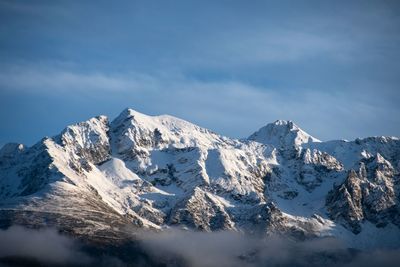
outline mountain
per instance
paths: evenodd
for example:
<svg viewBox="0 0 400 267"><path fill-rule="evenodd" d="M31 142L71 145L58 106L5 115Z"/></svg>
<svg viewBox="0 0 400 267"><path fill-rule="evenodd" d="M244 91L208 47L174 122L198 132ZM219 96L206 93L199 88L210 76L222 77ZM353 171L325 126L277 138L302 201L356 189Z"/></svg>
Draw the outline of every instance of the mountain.
<svg viewBox="0 0 400 267"><path fill-rule="evenodd" d="M315 142L321 142L321 141L313 137L298 127L293 121L278 120L273 123L271 123L263 127L249 137L248 139L265 144L268 144L278 148L286 149L294 147L298 147L308 143Z"/></svg>
<svg viewBox="0 0 400 267"><path fill-rule="evenodd" d="M262 236L277 234L301 240L329 236L337 237L351 247L400 247L400 140L395 137L372 137L350 141L342 140L323 142L308 134L291 121L279 121L266 125L246 139L238 140L223 136L183 120L168 115L148 116L127 108L112 122L104 115L67 127L58 136L44 138L31 147L13 143L7 144L0 150L0 226L4 228L16 224L33 227L52 226L68 233L100 242L117 242L136 229L162 230L172 226L209 232L227 230L242 232Z"/></svg>

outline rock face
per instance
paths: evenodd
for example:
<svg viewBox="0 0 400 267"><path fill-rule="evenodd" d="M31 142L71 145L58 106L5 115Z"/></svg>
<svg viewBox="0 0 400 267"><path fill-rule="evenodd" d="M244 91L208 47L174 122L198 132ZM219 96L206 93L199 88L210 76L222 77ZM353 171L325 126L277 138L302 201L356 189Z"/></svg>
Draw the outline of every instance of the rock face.
<svg viewBox="0 0 400 267"><path fill-rule="evenodd" d="M392 166L390 162L386 160L378 153L376 155L361 161L358 172L351 170L342 184L334 188L329 194L327 200L327 205L331 218L335 220L342 220L351 228L354 233L359 233L361 230L360 223L365 220L372 222L378 227L385 227L389 222L399 226L399 218L400 212L399 205L399 193L398 189L399 181L399 177L398 173Z"/></svg>
<svg viewBox="0 0 400 267"><path fill-rule="evenodd" d="M32 147L26 147L20 144L7 144L0 151L0 227L15 223L39 226L50 225L71 233L100 239L104 238L119 239L127 226L156 229L172 226L208 231L232 230L260 235L283 234L302 239L311 237L335 235L339 237L357 234L361 237L370 224L383 233L393 228L400 238L399 196L400 140L394 137L375 137L350 141L336 141L322 142L306 133L291 121L277 121L262 128L247 139L239 140L228 138L180 119L169 116L148 116L127 108L111 122L104 115L68 127L57 136L43 139Z"/></svg>

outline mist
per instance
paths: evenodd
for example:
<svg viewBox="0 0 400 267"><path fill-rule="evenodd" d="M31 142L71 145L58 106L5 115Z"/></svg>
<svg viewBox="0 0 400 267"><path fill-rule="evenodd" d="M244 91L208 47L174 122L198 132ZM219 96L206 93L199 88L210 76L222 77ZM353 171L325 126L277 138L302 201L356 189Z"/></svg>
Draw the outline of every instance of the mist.
<svg viewBox="0 0 400 267"><path fill-rule="evenodd" d="M58 233L56 229L51 228L43 229L30 229L19 226L12 226L5 230L0 230L0 258L17 257L31 258L43 263L54 264L87 264L90 262L90 258L80 251L80 245L72 239Z"/></svg>
<svg viewBox="0 0 400 267"><path fill-rule="evenodd" d="M75 238L61 234L55 228L43 229L29 229L19 226L13 226L5 230L0 230L0 267L25 266L32 266L32 262L40 266L171 266L194 267L224 267L299 266L357 266L397 266L400 261L400 249L385 250L381 249L362 251L349 248L340 241L334 238L319 238L303 241L299 241L279 236L272 236L265 238L227 231L210 233L176 229L172 228L159 232L150 231L132 232L132 239L129 245L123 244L110 246L84 245ZM30 259L34 261L13 261L9 259Z"/></svg>
<svg viewBox="0 0 400 267"><path fill-rule="evenodd" d="M348 248L340 241L332 237L326 238L319 238L303 241L298 241L280 236L271 236L267 238L256 237L228 231L211 233L186 231L175 229L170 229L161 233L142 233L142 241L145 248L155 257L162 258L165 263L174 258L180 258L184 266L199 267L229 267L243 266L250 267L273 266L385 266L397 266L400 261L400 250L386 250L362 251Z"/></svg>

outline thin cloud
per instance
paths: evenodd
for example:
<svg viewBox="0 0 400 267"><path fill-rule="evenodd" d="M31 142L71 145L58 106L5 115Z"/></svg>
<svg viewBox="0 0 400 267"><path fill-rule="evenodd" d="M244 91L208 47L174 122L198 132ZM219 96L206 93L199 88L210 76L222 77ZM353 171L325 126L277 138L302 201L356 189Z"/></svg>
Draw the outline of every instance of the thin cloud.
<svg viewBox="0 0 400 267"><path fill-rule="evenodd" d="M64 69L57 69L27 66L18 66L0 73L0 87L6 90L25 92L36 95L51 96L62 95L67 99L74 96L82 96L90 102L102 103L110 101L110 96L121 105L139 109L135 106L151 105L151 114L171 114L188 120L226 135L234 137L244 137L249 135L260 127L277 119L288 119L293 120L312 135L324 140L345 138L350 139L371 135L378 135L385 132L377 131L377 127L369 128L371 124L386 126L392 132L396 131L395 127L398 117L388 114L400 114L399 106L389 104L391 100L381 96L379 92L372 90L362 92L356 91L343 92L339 91L303 89L293 90L261 87L233 80L205 81L187 77L179 73L168 73L150 74L134 72L118 73L79 73Z"/></svg>
<svg viewBox="0 0 400 267"><path fill-rule="evenodd" d="M80 73L56 70L44 70L26 69L14 69L2 71L0 74L0 86L6 90L14 90L40 93L49 92L60 92L89 91L119 91L134 87L134 82L99 73L92 73L84 74Z"/></svg>
<svg viewBox="0 0 400 267"><path fill-rule="evenodd" d="M25 228L21 226L13 226L5 230L0 230L0 258L13 257L22 257L31 258L49 264L88 264L91 260L88 256L81 252L79 246L71 239L58 233L55 229L48 229L34 230Z"/></svg>
<svg viewBox="0 0 400 267"><path fill-rule="evenodd" d="M176 229L169 229L160 233L143 233L141 241L148 252L162 261L167 261L174 258L182 260L183 266L200 267L237 267L242 266L246 267L277 266L325 266L329 267L344 266L397 266L400 256L398 249L390 250L360 251L350 250L336 238L324 238L301 241L296 241L286 238L275 236L271 236L264 239L226 231L210 233L202 232L184 231Z"/></svg>
<svg viewBox="0 0 400 267"><path fill-rule="evenodd" d="M357 50L357 45L345 39L341 39L337 36L325 34L320 32L312 32L283 29L278 30L267 27L267 29L237 30L220 33L214 37L209 37L194 44L196 52L182 61L189 66L197 66L217 68L221 69L244 68L247 66L260 66L280 64L293 64L317 58L339 62L347 61L352 58L353 52Z"/></svg>

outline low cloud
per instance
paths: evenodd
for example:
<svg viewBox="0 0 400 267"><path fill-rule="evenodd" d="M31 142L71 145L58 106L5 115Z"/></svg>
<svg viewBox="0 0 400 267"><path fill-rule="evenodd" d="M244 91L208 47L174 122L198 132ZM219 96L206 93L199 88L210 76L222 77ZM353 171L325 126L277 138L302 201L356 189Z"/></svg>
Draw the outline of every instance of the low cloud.
<svg viewBox="0 0 400 267"><path fill-rule="evenodd" d="M162 232L135 232L130 245L94 246L83 246L74 239L60 234L54 229L29 229L18 226L13 226L5 230L0 230L0 267L25 266L31 262L42 266L137 266L226 267L256 267L267 266L271 267L302 266L306 267L321 266L329 267L344 266L366 267L379 266L397 266L400 261L400 249L361 251L349 249L339 241L333 238L325 238L303 241L298 241L277 236L265 238L245 235L240 233L224 231L211 233L168 229ZM9 261L13 258L29 260L24 265L17 261Z"/></svg>
<svg viewBox="0 0 400 267"><path fill-rule="evenodd" d="M224 267L234 267L244 266L248 267L269 266L319 266L322 260L332 264L326 256L342 253L348 256L346 252L337 240L333 239L323 239L311 241L297 242L287 239L276 237L271 237L267 239L252 237L237 233L229 232L222 232L210 233L186 231L172 229L162 233L154 233L143 238L143 245L155 256L162 257L166 260L175 257L182 259L186 266L197 267L215 267L219 266Z"/></svg>
<svg viewBox="0 0 400 267"><path fill-rule="evenodd" d="M289 239L275 236L264 239L231 232L224 232L210 233L186 231L171 229L161 233L145 234L142 242L154 257L158 257L168 262L174 257L181 259L182 266L199 267L231 267L242 266L246 267L277 266L324 266L328 267L341 266L397 266L400 259L400 250L380 250L369 252L362 252L346 248L341 242L333 238L324 238L305 241L296 241Z"/></svg>
<svg viewBox="0 0 400 267"><path fill-rule="evenodd" d="M76 242L69 238L60 234L54 229L29 229L19 226L12 226L6 230L0 230L0 258L17 257L32 259L49 264L87 264L91 261L90 257L79 251L80 247Z"/></svg>
<svg viewBox="0 0 400 267"><path fill-rule="evenodd" d="M0 267L29 266L54 267L52 266L62 267L66 266L70 267L75 266L84 267L110 267L108 266L118 267L131 266L122 259L118 258L110 252L103 248L82 243L73 237L60 233L54 228L47 228L35 229L27 228L18 225L14 225L5 230L0 230ZM121 256L127 250L121 250ZM136 266L147 266L145 265L133 265Z"/></svg>

